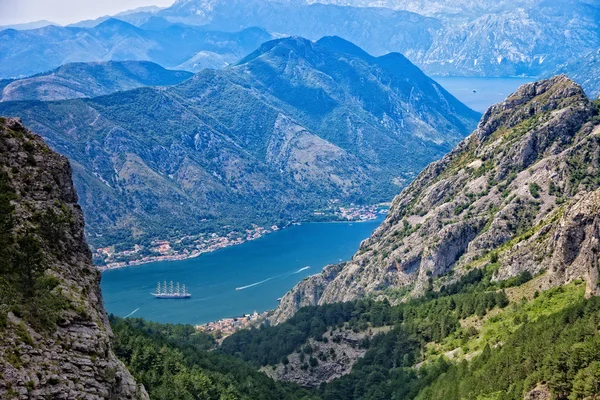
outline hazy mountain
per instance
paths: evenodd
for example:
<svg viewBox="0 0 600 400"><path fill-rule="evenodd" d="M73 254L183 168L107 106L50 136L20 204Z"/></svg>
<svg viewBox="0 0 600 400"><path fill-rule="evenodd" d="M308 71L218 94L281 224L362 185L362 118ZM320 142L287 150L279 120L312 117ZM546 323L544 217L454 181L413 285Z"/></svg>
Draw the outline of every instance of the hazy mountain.
<svg viewBox="0 0 600 400"><path fill-rule="evenodd" d="M283 298L273 320L283 321L304 305L332 303L388 293L394 289L417 296L425 293L435 279L442 279L438 286L465 275L473 268L493 268L492 280L505 280L525 272L531 275L545 274L539 282L541 289L572 282L576 278L588 279L588 294L597 293L598 269L593 243L598 240L597 208L600 197L600 147L597 103L590 101L579 86L563 75L548 80L525 85L504 102L490 108L484 115L476 131L440 161L431 164L394 201L387 218L368 240L364 241L356 255L347 263L326 267L324 271L302 282Z"/></svg>
<svg viewBox="0 0 600 400"><path fill-rule="evenodd" d="M26 23L6 25L0 25L0 31L6 29L23 30L27 30L40 28L51 25L60 26L60 25L50 21L43 20L32 22Z"/></svg>
<svg viewBox="0 0 600 400"><path fill-rule="evenodd" d="M523 0L518 2L481 0L477 1L434 1L408 0L404 1L370 0L327 0L306 2L302 0L249 0L179 0L170 7L152 14L148 13L146 18L156 15L173 21L210 26L212 29L235 30L250 26L261 26L272 32L301 35L315 40L325 35L338 35L357 44L373 54L379 55L395 51L402 53L428 73L440 75L513 76L521 75L532 76L546 75L555 71L556 67L570 60L574 54L584 54L600 47L600 6L597 2L580 0ZM141 21L145 18L143 12L126 17Z"/></svg>
<svg viewBox="0 0 600 400"><path fill-rule="evenodd" d="M578 83L582 85L588 95L592 98L598 98L600 95L600 47L599 49L585 54L581 57L576 58L569 62L559 67L556 72L566 74Z"/></svg>
<svg viewBox="0 0 600 400"><path fill-rule="evenodd" d="M478 115L458 101L398 53L374 58L354 45L335 37L325 38L315 43L297 37L268 42L238 64L219 71L205 70L180 85L166 88L142 88L93 99L52 102L9 102L0 104L0 114L19 116L73 161L76 182L93 244L128 242L132 236L139 242L151 237L181 236L204 229L213 231L257 224L271 224L309 217L316 208L330 205L329 201L372 203L391 198L399 189L397 185L410 179L429 162L442 156L473 128Z"/></svg>
<svg viewBox="0 0 600 400"><path fill-rule="evenodd" d="M226 60L238 60L255 49L263 42L272 38L270 34L260 28L252 28L233 33L211 31L201 28L169 23L163 25L161 29L154 29L151 22L147 28L140 28L116 19L109 19L91 28L61 27L51 26L27 31L5 30L0 32L0 77L9 78L31 75L48 71L66 63L117 60L145 60L155 62L165 67L175 67L196 56L200 51L207 51L218 54Z"/></svg>
<svg viewBox="0 0 600 400"><path fill-rule="evenodd" d="M146 86L166 86L180 83L194 75L190 72L166 70L157 64L145 61L109 61L105 62L66 64L48 73L36 75L31 77L17 80L0 80L0 101L37 100L60 100L76 98L93 97L110 94L116 92Z"/></svg>
<svg viewBox="0 0 600 400"><path fill-rule="evenodd" d="M172 7L162 10L155 14L147 14L147 18L159 16L171 21L194 25L202 25L213 29L231 31L254 26L260 26L271 32L287 35L297 35L315 40L333 35L342 37L376 55L382 55L391 52L399 52L412 59L416 57L432 45L435 33L442 27L440 21L413 13L386 9L343 7L320 4L308 5L301 2L290 1L254 0L190 0L176 2ZM133 14L124 18L131 20L143 21L142 14Z"/></svg>
<svg viewBox="0 0 600 400"><path fill-rule="evenodd" d="M495 1L491 0L446 0L304 0L309 4L319 3L322 4L330 4L342 6L365 7L379 7L397 10L404 10L414 12L423 15L445 18L451 17L461 19L479 15L512 10L516 8L529 7L540 2L542 0L499 0Z"/></svg>
<svg viewBox="0 0 600 400"><path fill-rule="evenodd" d="M504 11L484 14L466 22L457 24L448 22L425 55L417 61L429 74L452 75L513 76L544 76L554 72L558 66L572 59L574 54L583 54L600 47L600 3L592 5L579 1L545 0L527 8L514 8Z"/></svg>

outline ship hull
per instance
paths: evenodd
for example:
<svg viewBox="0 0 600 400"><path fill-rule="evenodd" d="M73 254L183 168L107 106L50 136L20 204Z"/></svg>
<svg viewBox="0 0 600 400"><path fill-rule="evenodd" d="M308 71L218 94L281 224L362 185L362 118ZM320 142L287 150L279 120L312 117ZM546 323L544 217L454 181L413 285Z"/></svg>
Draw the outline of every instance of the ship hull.
<svg viewBox="0 0 600 400"><path fill-rule="evenodd" d="M174 294L175 295L165 294L161 294L151 293L152 295L153 296L158 299L187 299L191 297L191 294L182 295L178 295Z"/></svg>

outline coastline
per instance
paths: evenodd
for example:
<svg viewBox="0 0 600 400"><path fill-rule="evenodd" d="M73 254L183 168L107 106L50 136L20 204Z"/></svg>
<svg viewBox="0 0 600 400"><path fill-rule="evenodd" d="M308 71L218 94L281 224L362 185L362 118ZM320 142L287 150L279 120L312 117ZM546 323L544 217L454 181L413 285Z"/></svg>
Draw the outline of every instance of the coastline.
<svg viewBox="0 0 600 400"><path fill-rule="evenodd" d="M304 223L354 223L369 222L381 217L384 214L380 205L369 206L347 209L345 210L351 211L351 217L347 215L338 216L327 221L316 221L290 222L283 227L273 226L268 228L260 227L256 227L252 230L246 230L246 237L238 237L235 239L219 236L212 236L203 242L205 247L192 249L187 248L180 252L176 252L171 248L171 244L168 240L156 241L156 250L159 254L147 256L139 259L134 259L126 261L120 261L110 262L104 265L95 265L100 272L138 266L158 262L181 261L196 258L203 254L208 253L249 242L255 240L259 239L269 234L297 225ZM110 256L109 248L95 250L95 256L102 252ZM139 250L136 245L135 250L127 251L125 255L135 255ZM181 237L179 241L184 240Z"/></svg>
<svg viewBox="0 0 600 400"><path fill-rule="evenodd" d="M146 258L124 262L116 262L101 266L96 264L96 267L102 272L118 269L133 267L156 262L165 262L186 260L196 258L203 254L212 252L242 244L251 241L256 240L269 234L286 228L292 224L285 227L263 233L255 237L248 238L244 240L229 243L229 244L213 248L199 250L195 250L187 254L180 254L180 253L168 255L152 256Z"/></svg>

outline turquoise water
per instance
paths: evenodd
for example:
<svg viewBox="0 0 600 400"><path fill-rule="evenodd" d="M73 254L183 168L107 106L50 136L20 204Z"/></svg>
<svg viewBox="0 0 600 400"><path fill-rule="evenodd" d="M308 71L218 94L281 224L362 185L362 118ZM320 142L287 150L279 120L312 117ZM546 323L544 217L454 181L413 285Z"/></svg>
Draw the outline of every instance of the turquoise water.
<svg viewBox="0 0 600 400"><path fill-rule="evenodd" d="M294 226L247 243L204 254L194 259L169 262L159 262L103 272L101 286L107 311L116 315L143 317L152 321L197 324L257 311L262 312L276 307L278 298L307 276L318 273L326 265L351 258L362 240L366 239L382 221L383 217L377 220L358 223L313 223ZM163 300L154 298L149 294L155 291L157 283L165 280L185 283L192 297L186 300ZM311 268L303 270L307 265Z"/></svg>
<svg viewBox="0 0 600 400"><path fill-rule="evenodd" d="M486 111L490 106L503 101L519 87L524 84L534 81L534 78L495 78L473 77L436 77L432 78L462 102L474 110L482 113Z"/></svg>

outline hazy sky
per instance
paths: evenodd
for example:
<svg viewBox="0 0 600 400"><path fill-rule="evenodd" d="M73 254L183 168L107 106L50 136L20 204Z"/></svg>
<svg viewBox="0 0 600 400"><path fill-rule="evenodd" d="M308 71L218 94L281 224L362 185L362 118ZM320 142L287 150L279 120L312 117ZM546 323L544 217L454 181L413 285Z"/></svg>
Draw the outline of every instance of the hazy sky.
<svg viewBox="0 0 600 400"><path fill-rule="evenodd" d="M94 19L101 16L114 14L137 7L154 5L161 6L168 6L174 3L174 0L0 0L0 25L6 25L43 20L47 20L61 24L67 24L88 19Z"/></svg>

